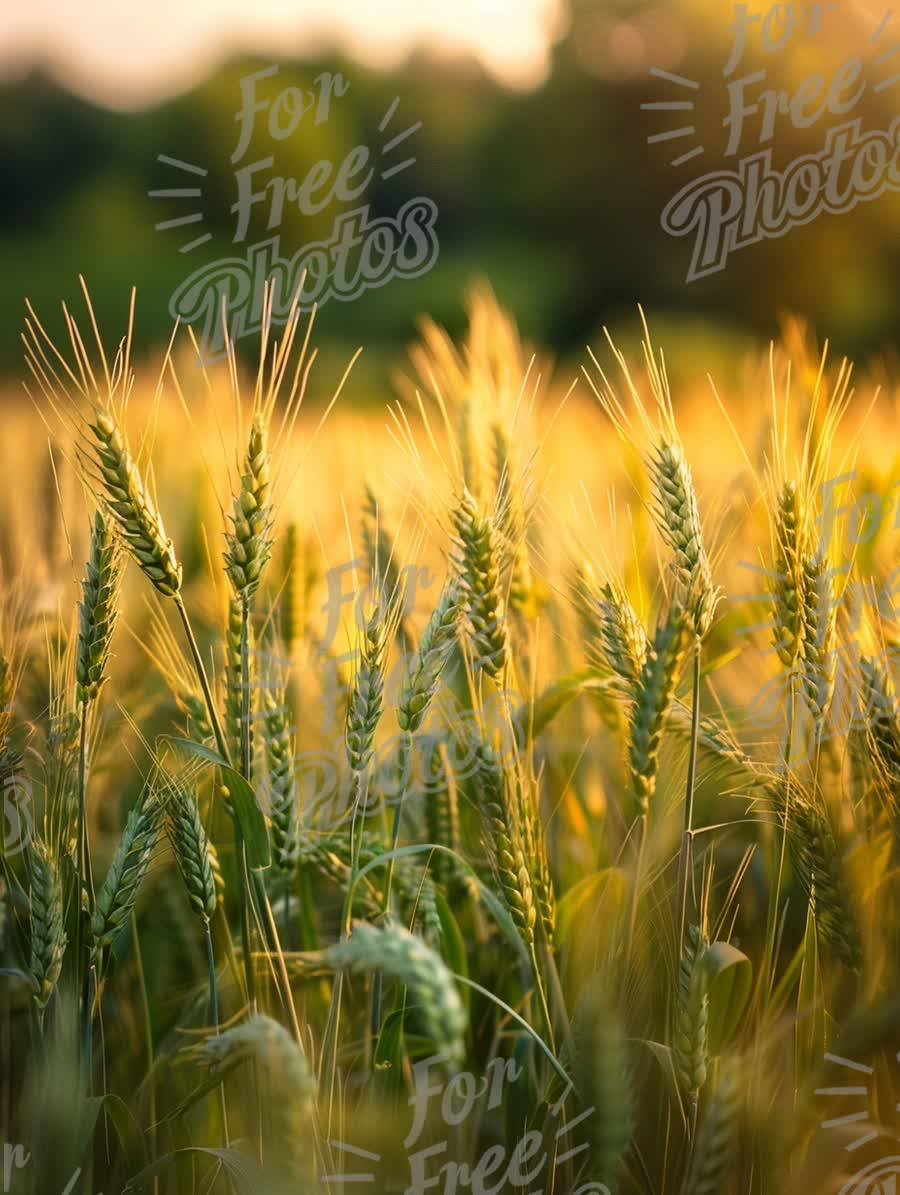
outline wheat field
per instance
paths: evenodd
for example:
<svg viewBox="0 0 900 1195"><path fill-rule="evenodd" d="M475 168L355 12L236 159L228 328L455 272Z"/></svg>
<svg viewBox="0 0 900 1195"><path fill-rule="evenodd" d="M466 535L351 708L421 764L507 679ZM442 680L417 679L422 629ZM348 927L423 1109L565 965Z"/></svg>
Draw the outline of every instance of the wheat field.
<svg viewBox="0 0 900 1195"><path fill-rule="evenodd" d="M202 368L187 330L156 360L132 360L133 295L118 329L97 329L89 305L49 327L50 313L26 311L24 393L0 412L4 499L0 507L0 762L4 798L0 918L0 1143L4 1189L15 1192L449 1192L648 1195L887 1191L898 1125L900 724L893 664L897 393L888 367L862 378L797 320L768 351L739 363L726 390L699 363L670 386L665 351L636 312L644 349L626 355L601 335L569 374L521 341L512 317L480 289L462 343L425 321L386 411L355 407L353 368L331 378L315 359L315 321L300 313L262 335L256 369L235 357Z"/></svg>

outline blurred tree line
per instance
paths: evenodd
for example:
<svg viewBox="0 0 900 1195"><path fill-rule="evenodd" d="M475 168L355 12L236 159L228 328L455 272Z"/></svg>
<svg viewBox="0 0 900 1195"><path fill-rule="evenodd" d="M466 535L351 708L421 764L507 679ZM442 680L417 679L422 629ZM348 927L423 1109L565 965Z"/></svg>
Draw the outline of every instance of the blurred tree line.
<svg viewBox="0 0 900 1195"><path fill-rule="evenodd" d="M488 277L502 301L513 308L527 334L561 353L581 348L603 322L631 321L636 302L685 327L716 326L769 337L783 311L800 310L844 351L860 355L896 341L899 198L895 193L734 254L723 272L685 285L692 245L665 234L659 214L679 186L722 163L724 100L721 71L729 49L726 18L706 3L638 4L577 0L544 84L529 93L504 90L473 62L443 60L421 51L394 73L378 73L337 57L308 62L282 62L269 95L291 83L305 90L322 71L341 72L351 85L321 125L305 116L291 139L270 143L263 113L247 159L274 153L276 173L300 177L322 157L337 163L358 143L376 147L386 139L377 126L396 96L400 98L391 133L420 120L423 128L408 141L416 165L386 181L377 177L366 197L374 215L394 215L406 198L428 195L439 208L440 257L429 275L395 282L349 303L328 303L320 313L318 339L337 353L361 342L373 384L411 336L422 311L455 328L461 324L465 289L478 277ZM0 89L0 151L7 185L0 189L0 369L18 374L24 295L43 312L77 296L77 274L85 273L103 326L123 328L129 287L138 287L138 346L153 347L170 333L169 298L181 280L203 263L244 249L233 245L234 149L242 76L267 64L244 59L226 65L195 89L151 110L127 114L103 110L68 94L35 73ZM701 83L702 102L690 117L708 153L693 164L673 169L671 146L647 144L648 136L674 124L641 109L642 102L681 98L648 71L675 46L684 47L672 69ZM283 251L291 252L328 233L338 209L310 218L289 211L281 230ZM196 204L150 198L148 191L197 183L157 160L160 153L207 169ZM200 204L211 242L189 254L178 253L193 227L157 231L153 226ZM800 133L786 122L775 143L782 160L822 147L822 126ZM772 83L788 86L810 68L802 47L790 66L766 63ZM865 123L887 128L890 92L879 106L866 101ZM249 240L267 235L257 217Z"/></svg>

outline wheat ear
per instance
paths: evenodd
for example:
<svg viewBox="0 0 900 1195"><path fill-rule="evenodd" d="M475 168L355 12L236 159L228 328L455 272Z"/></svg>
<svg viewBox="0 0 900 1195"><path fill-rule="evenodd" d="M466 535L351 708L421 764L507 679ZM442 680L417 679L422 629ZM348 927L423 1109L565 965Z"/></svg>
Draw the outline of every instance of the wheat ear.
<svg viewBox="0 0 900 1195"><path fill-rule="evenodd" d="M721 1065L715 1093L704 1117L700 1132L694 1146L693 1155L684 1190L684 1195L721 1195L729 1170L730 1161L736 1142L737 1119L740 1103L739 1068L731 1059Z"/></svg>
<svg viewBox="0 0 900 1195"><path fill-rule="evenodd" d="M118 527L126 547L142 571L164 597L174 597L181 591L182 569L176 558L173 543L166 535L161 515L146 489L129 449L125 434L110 411L96 406L88 425L93 437L92 449L107 508Z"/></svg>
<svg viewBox="0 0 900 1195"><path fill-rule="evenodd" d="M294 745L285 692L266 691L264 701L265 754L270 797L270 818L272 833L273 868L280 877L291 876L296 869L299 827L298 791L294 773Z"/></svg>
<svg viewBox="0 0 900 1195"><path fill-rule="evenodd" d="M64 926L63 891L58 868L47 845L37 838L31 845L29 851L30 877L30 899L29 906L31 937L29 972L38 1009L43 1012L52 996L60 976L67 941Z"/></svg>
<svg viewBox="0 0 900 1195"><path fill-rule="evenodd" d="M852 970L859 970L861 963L861 947L858 917L845 875L842 857L827 817L815 797L800 791L793 782L788 793L787 783L770 786L768 791L774 807L782 820L789 808L787 831L789 849L799 881L807 898L813 904L816 925L822 939L830 945L845 964Z"/></svg>
<svg viewBox="0 0 900 1195"><path fill-rule="evenodd" d="M99 956L113 945L127 923L135 906L140 888L146 875L161 828L163 807L154 793L150 793L129 815L120 841L103 883L98 891L91 921L92 945L94 955Z"/></svg>
<svg viewBox="0 0 900 1195"><path fill-rule="evenodd" d="M475 748L476 768L475 772L479 804L484 821L492 866L506 906L528 950L533 950L538 912L529 864L527 848L510 791L510 782L492 747L482 740Z"/></svg>
<svg viewBox="0 0 900 1195"><path fill-rule="evenodd" d="M602 1181L609 1191L617 1191L616 1181L636 1127L634 1080L623 1019L610 994L610 976L597 974L589 984L576 1006L572 1021L573 1062L580 1100L591 1112L586 1125L591 1147L592 1174Z"/></svg>
<svg viewBox="0 0 900 1195"><path fill-rule="evenodd" d="M97 697L104 682L112 637L117 617L117 599L121 573L118 543L105 516L98 510L92 526L90 548L85 577L82 583L82 600L79 604L79 622L76 661L77 700L85 704Z"/></svg>
<svg viewBox="0 0 900 1195"><path fill-rule="evenodd" d="M460 597L458 585L451 581L445 587L420 639L417 653L411 662L402 682L397 711L397 718L401 729L411 735L419 730L437 691L441 676L456 642L460 612Z"/></svg>
<svg viewBox="0 0 900 1195"><path fill-rule="evenodd" d="M167 829L175 857L184 880L191 908L207 924L214 915L218 900L207 835L202 824L196 798L176 782L169 786L166 802Z"/></svg>
<svg viewBox="0 0 900 1195"><path fill-rule="evenodd" d="M654 519L660 535L674 553L676 573L682 586L685 609L697 639L704 639L712 623L720 595L713 583L709 560L704 544L698 504L689 465L679 440L662 437L650 459L650 470L655 492Z"/></svg>
<svg viewBox="0 0 900 1195"><path fill-rule="evenodd" d="M859 662L862 681L862 709L867 738L872 747L875 759L888 778L894 782L900 775L900 722L897 711L897 698L887 672L878 662L869 657L862 657Z"/></svg>
<svg viewBox="0 0 900 1195"><path fill-rule="evenodd" d="M286 1189L297 1189L289 1183L298 1179L312 1182L314 1147L312 1136L316 1082L308 1061L300 1045L278 1022L263 1014L254 1014L246 1020L207 1039L199 1055L214 1077L222 1078L243 1063L254 1062L270 1096L267 1101L265 1122L267 1133L272 1139L272 1148L267 1151L266 1175L276 1172L289 1181Z"/></svg>
<svg viewBox="0 0 900 1195"><path fill-rule="evenodd" d="M800 649L801 621L801 592L802 520L797 488L795 482L786 482L777 493L773 518L773 533L775 560L775 574L772 590L774 609L773 637L778 657L788 667L793 667Z"/></svg>
<svg viewBox="0 0 900 1195"><path fill-rule="evenodd" d="M695 1107L706 1080L708 1064L708 1016L709 1000L705 965L706 939L697 925L690 927L685 939L680 962L675 1002L673 1042L673 1057L680 1087Z"/></svg>
<svg viewBox="0 0 900 1195"><path fill-rule="evenodd" d="M633 689L633 702L629 756L633 786L641 813L646 814L656 787L662 734L674 697L685 646L685 623L679 611L673 611L668 620L659 626Z"/></svg>
<svg viewBox="0 0 900 1195"><path fill-rule="evenodd" d="M465 1056L464 1037L467 1025L467 1018L452 975L441 958L420 939L399 926L391 925L378 929L364 922L355 926L350 936L325 952L326 961L335 968L358 972L382 971L386 976L409 987L411 1001L424 1031L447 1057L451 1065L460 1064Z"/></svg>
<svg viewBox="0 0 900 1195"><path fill-rule="evenodd" d="M230 529L226 533L225 567L235 593L247 600L251 599L258 589L264 569L270 558L273 540L271 535L272 509L269 495L271 466L266 419L263 413L257 412L252 420L247 448L241 473L239 491L233 500Z"/></svg>
<svg viewBox="0 0 900 1195"><path fill-rule="evenodd" d="M492 517L481 512L471 492L465 488L452 514L454 530L452 555L472 643L474 656L473 667L484 670L490 677L497 679L502 675L508 659L508 636L505 601L501 585L501 540Z"/></svg>
<svg viewBox="0 0 900 1195"><path fill-rule="evenodd" d="M389 632L388 622L380 605L376 605L366 624L360 647L360 657L354 678L346 715L345 745L348 762L354 774L360 778L366 771L372 756L376 731L383 712L385 672Z"/></svg>
<svg viewBox="0 0 900 1195"><path fill-rule="evenodd" d="M508 604L511 614L526 615L534 607L534 586L525 533L525 517L518 478L511 458L509 439L501 424L495 423L492 429L497 519L499 528L504 538L509 558Z"/></svg>
<svg viewBox="0 0 900 1195"><path fill-rule="evenodd" d="M804 556L801 563L802 592L802 610L799 654L802 666L801 674L804 694L812 716L816 733L820 735L834 694L836 659L835 653L837 608L834 598L832 577L827 559L817 554L810 556Z"/></svg>

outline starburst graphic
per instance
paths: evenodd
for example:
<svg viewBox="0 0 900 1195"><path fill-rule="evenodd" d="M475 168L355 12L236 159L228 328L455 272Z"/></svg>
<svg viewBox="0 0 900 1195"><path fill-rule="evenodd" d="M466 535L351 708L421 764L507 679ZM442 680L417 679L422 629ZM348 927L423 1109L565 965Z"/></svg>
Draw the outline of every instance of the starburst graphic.
<svg viewBox="0 0 900 1195"><path fill-rule="evenodd" d="M392 137L382 147L380 152L384 155L391 154L405 143L408 138L415 135L423 126L421 119ZM406 159L381 171L380 177L384 182L414 165L417 160L414 156ZM378 126L379 132L384 134L387 130L395 115L400 102L400 97L396 96L390 105Z"/></svg>
<svg viewBox="0 0 900 1195"><path fill-rule="evenodd" d="M160 199L202 199L202 187L173 187L148 191L148 197ZM207 170L195 164L176 159L164 154L158 154L157 161L164 165L197 177L205 178L208 174ZM202 211L195 211L187 214L158 222L154 226L157 231L166 231L170 229L201 223L204 218ZM212 239L211 232L206 232L178 248L180 253L187 253Z"/></svg>
<svg viewBox="0 0 900 1195"><path fill-rule="evenodd" d="M694 111L694 100L680 99L680 100L649 102L641 105L641 110L671 112ZM686 125L674 129L653 134L647 137L648 144L682 140L687 137L695 136L696 130L695 125ZM652 68L650 74L655 77L681 88L696 92L700 90L700 82L657 68ZM697 145L671 161L672 167L678 167L704 153L706 148L702 145Z"/></svg>
<svg viewBox="0 0 900 1195"><path fill-rule="evenodd" d="M849 1152L853 1152L877 1138L881 1134L879 1129L863 1127L872 1124L871 1110L868 1104L870 1097L870 1082L857 1082L815 1089L818 1096L864 1099L868 1102L864 1109L839 1116L832 1117L822 1121L820 1127L824 1129L840 1128L852 1125L860 1126L860 1134L844 1147ZM869 1081L874 1073L873 1068L844 1057L828 1053L824 1056L826 1061L850 1071L855 1075L863 1075Z"/></svg>

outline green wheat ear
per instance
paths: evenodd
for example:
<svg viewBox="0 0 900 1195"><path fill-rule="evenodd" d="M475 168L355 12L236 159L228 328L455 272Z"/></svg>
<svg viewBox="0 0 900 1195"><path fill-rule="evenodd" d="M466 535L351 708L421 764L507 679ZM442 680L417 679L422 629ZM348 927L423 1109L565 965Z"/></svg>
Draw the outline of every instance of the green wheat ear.
<svg viewBox="0 0 900 1195"><path fill-rule="evenodd" d="M475 780L477 785L478 801L485 828L485 837L492 869L510 915L526 947L533 948L539 913L528 840L513 789L513 782L490 744L482 740L475 747ZM545 927L549 926L552 939L552 918L549 893L545 893L547 919Z"/></svg>
<svg viewBox="0 0 900 1195"><path fill-rule="evenodd" d="M271 463L266 422L263 414L257 413L253 419L241 476L239 493L234 497L230 529L226 534L225 567L235 593L248 599L253 597L259 586L264 569L270 558L273 541L271 531L273 514L270 499L270 481Z"/></svg>
<svg viewBox="0 0 900 1195"><path fill-rule="evenodd" d="M146 576L163 596L173 597L179 594L182 582L181 567L176 558L173 543L166 535L161 515L147 491L129 449L125 435L111 412L97 406L87 426L93 438L89 450L94 458L95 471L104 496L107 509L117 526L128 551Z"/></svg>
<svg viewBox="0 0 900 1195"><path fill-rule="evenodd" d="M99 510L95 515L91 536L90 548L85 577L82 583L83 598L79 605L79 624L76 659L77 700L83 703L96 699L104 682L113 631L116 623L118 590L121 575L119 545L105 516Z"/></svg>
<svg viewBox="0 0 900 1195"><path fill-rule="evenodd" d="M675 1004L673 1051L676 1072L682 1091L695 1104L706 1081L708 1063L708 1020L709 1002L705 964L705 954L708 944L702 930L696 925L691 927L686 937L680 962Z"/></svg>
<svg viewBox="0 0 900 1195"><path fill-rule="evenodd" d="M772 590L774 609L773 637L777 653L782 663L789 667L795 663L800 649L801 619L801 596L802 580L800 563L802 550L801 535L801 515L796 483L790 482L783 485L777 496L773 520L774 529L773 533L775 556L775 578Z"/></svg>
<svg viewBox="0 0 900 1195"><path fill-rule="evenodd" d="M135 907L139 891L149 867L162 825L163 805L152 792L128 817L122 836L104 881L97 893L91 928L94 954L98 955L112 946L126 926Z"/></svg>
<svg viewBox="0 0 900 1195"><path fill-rule="evenodd" d="M835 686L837 605L834 599L833 582L828 560L818 555L804 556L801 562L802 596L802 611L799 652L803 690L817 733L821 731L832 701Z"/></svg>
<svg viewBox="0 0 900 1195"><path fill-rule="evenodd" d="M278 1186L278 1191L311 1190L314 1149L312 1138L316 1080L302 1047L278 1022L264 1014L255 1014L207 1040L199 1050L200 1061L209 1067L212 1076L222 1079L243 1063L252 1062L261 1083L267 1092L265 1134L270 1139L266 1167L266 1174L274 1172L288 1181L285 1187ZM299 1179L304 1180L302 1187L291 1184Z"/></svg>
<svg viewBox="0 0 900 1195"><path fill-rule="evenodd" d="M633 786L641 813L646 814L656 786L663 730L673 701L685 648L685 621L677 609L657 630L652 644L648 645L646 658L634 687L629 756Z"/></svg>
<svg viewBox="0 0 900 1195"><path fill-rule="evenodd" d="M655 491L654 519L661 536L675 555L675 569L683 591L681 598L694 634L700 639L704 639L711 626L721 594L713 584L710 563L704 544L699 509L689 465L679 441L661 438L650 460L650 469Z"/></svg>
<svg viewBox="0 0 900 1195"><path fill-rule="evenodd" d="M242 753L243 691L241 646L243 613L241 598L232 593L229 598L224 646L224 691L225 733L231 760L240 760ZM251 700L254 692L254 683L256 654L254 649L252 627L248 622L249 681ZM254 728L251 709L251 721L249 731L251 755L253 750Z"/></svg>
<svg viewBox="0 0 900 1195"><path fill-rule="evenodd" d="M376 606L366 624L360 649L360 659L354 678L347 710L345 736L345 747L349 766L357 776L366 771L373 754L375 735L383 711L386 659L390 627L380 606Z"/></svg>
<svg viewBox="0 0 900 1195"><path fill-rule="evenodd" d="M694 1149L691 1165L684 1188L684 1195L722 1195L736 1144L738 1115L740 1107L740 1068L732 1058L722 1061L713 1098L706 1111Z"/></svg>
<svg viewBox="0 0 900 1195"><path fill-rule="evenodd" d="M176 782L170 786L166 803L168 833L178 865L185 883L191 908L200 917L208 922L214 914L217 906L217 891L207 836L202 824L196 799Z"/></svg>
<svg viewBox="0 0 900 1195"><path fill-rule="evenodd" d="M572 1020L572 1063L581 1103L591 1110L585 1126L591 1149L591 1173L612 1192L618 1191L617 1180L636 1128L634 1074L623 1017L611 994L611 976L598 973L589 982L575 1008Z"/></svg>
<svg viewBox="0 0 900 1195"><path fill-rule="evenodd" d="M597 604L601 651L608 666L619 680L631 688L638 681L646 660L649 646L647 634L638 616L621 586L608 581L603 587Z"/></svg>
<svg viewBox="0 0 900 1195"><path fill-rule="evenodd" d="M502 561L501 538L492 516L482 513L471 492L465 488L452 514L454 528L452 556L473 648L475 669L483 669L494 680L502 676L508 657L508 633L505 602L501 584Z"/></svg>
<svg viewBox="0 0 900 1195"><path fill-rule="evenodd" d="M409 1007L414 1009L423 1030L447 1056L451 1065L461 1064L465 1055L464 1036L467 1025L467 1017L452 975L440 957L422 940L401 927L392 924L379 929L366 923L358 923L349 937L326 951L325 960L331 967L357 972L381 971L389 978L409 987Z"/></svg>
<svg viewBox="0 0 900 1195"><path fill-rule="evenodd" d="M890 780L895 782L900 775L900 719L898 715L897 698L887 670L870 657L862 657L859 662L862 681L862 709L866 731L866 736L877 764Z"/></svg>
<svg viewBox="0 0 900 1195"><path fill-rule="evenodd" d="M60 977L67 940L64 928L63 892L59 871L47 845L40 840L35 840L29 850L30 878L30 911L31 943L29 972L38 1009L43 1011L50 1000Z"/></svg>
<svg viewBox="0 0 900 1195"><path fill-rule="evenodd" d="M787 812L788 845L793 864L804 893L813 906L816 926L821 939L829 945L849 969L859 972L862 962L861 939L858 915L845 872L844 862L827 816L815 797L802 791L792 782L770 786L768 792L774 808L782 819Z"/></svg>
<svg viewBox="0 0 900 1195"><path fill-rule="evenodd" d="M437 691L442 674L456 642L460 615L460 597L458 584L450 582L444 589L423 633L417 651L403 680L397 710L397 717L400 728L413 735L421 726Z"/></svg>
<svg viewBox="0 0 900 1195"><path fill-rule="evenodd" d="M280 688L275 692L265 692L263 713L265 754L270 794L270 812L273 865L274 872L282 878L292 875L297 865L299 824L298 789L294 774L295 751L290 719L284 689Z"/></svg>

